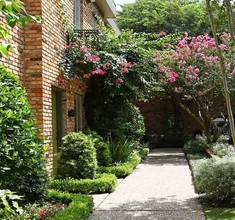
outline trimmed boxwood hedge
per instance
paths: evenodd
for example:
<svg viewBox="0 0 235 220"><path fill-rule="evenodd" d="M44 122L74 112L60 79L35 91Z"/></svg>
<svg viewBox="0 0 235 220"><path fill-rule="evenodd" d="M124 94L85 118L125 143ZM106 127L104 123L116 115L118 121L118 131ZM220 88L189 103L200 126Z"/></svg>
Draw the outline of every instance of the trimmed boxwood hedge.
<svg viewBox="0 0 235 220"><path fill-rule="evenodd" d="M138 152L133 155L134 156L130 157L128 161L120 165L113 166L107 167L98 167L97 169L97 173L108 173L113 174L118 178L122 178L127 176L131 174L136 167L141 161L143 159L148 155L149 151L149 149L145 148L143 149L142 149Z"/></svg>
<svg viewBox="0 0 235 220"><path fill-rule="evenodd" d="M49 220L86 220L92 211L94 206L93 198L91 196L76 194L72 194L63 192L59 192L55 190L49 190L48 197L49 200L58 200L62 201L68 205L64 210L59 212L53 217L47 218Z"/></svg>
<svg viewBox="0 0 235 220"><path fill-rule="evenodd" d="M117 185L117 179L115 175L109 174L97 174L96 179L83 179L79 180L71 178L61 179L52 179L49 181L49 185L48 185L50 189L54 189L60 191L66 191L72 193L86 193L84 194L91 193L99 193L110 192L114 191Z"/></svg>

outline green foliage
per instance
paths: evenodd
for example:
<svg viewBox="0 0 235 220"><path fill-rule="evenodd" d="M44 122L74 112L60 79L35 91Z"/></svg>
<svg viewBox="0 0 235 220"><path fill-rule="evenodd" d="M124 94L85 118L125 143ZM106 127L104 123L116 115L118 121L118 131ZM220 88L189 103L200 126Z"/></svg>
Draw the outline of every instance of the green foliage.
<svg viewBox="0 0 235 220"><path fill-rule="evenodd" d="M42 204L36 204L38 203L30 204L24 206L24 212L20 215L14 216L14 220L26 220L32 219L36 220L47 219L53 219L53 218L57 213L65 209L67 204L63 204L60 202L54 201L50 201L52 202L45 202Z"/></svg>
<svg viewBox="0 0 235 220"><path fill-rule="evenodd" d="M42 20L37 16L33 16L27 13L25 9L24 4L22 1L18 0L1 0L0 3L0 11L9 26L13 28L17 24L24 25L28 24L30 20L33 20L39 23ZM9 44L1 44L0 47L0 58L3 56L7 56L9 52L13 47ZM9 38L10 34L4 24L0 25L0 39L2 39Z"/></svg>
<svg viewBox="0 0 235 220"><path fill-rule="evenodd" d="M208 198L215 200L222 200L228 198L233 198L235 195L235 157L224 157L222 158L215 158L203 160L199 160L197 164L193 167L194 178L194 182L196 189L200 192L204 192Z"/></svg>
<svg viewBox="0 0 235 220"><path fill-rule="evenodd" d="M134 153L128 160L128 161L120 165L113 166L107 167L98 167L97 170L98 173L109 173L113 174L118 178L122 178L127 176L131 174L135 167L141 162L141 158L139 154L138 153Z"/></svg>
<svg viewBox="0 0 235 220"><path fill-rule="evenodd" d="M184 152L188 154L189 153L205 153L205 150L208 149L208 145L207 141L205 137L200 135L198 135L193 139L192 139L185 143L184 147L183 148Z"/></svg>
<svg viewBox="0 0 235 220"><path fill-rule="evenodd" d="M187 31L192 35L202 34L210 31L210 27L206 11L204 2L200 1L180 0L138 0L132 4L125 4L122 7L122 11L118 13L117 20L118 24L121 29L132 29L136 32L143 32L154 33L165 32L169 34L177 32L183 32Z"/></svg>
<svg viewBox="0 0 235 220"><path fill-rule="evenodd" d="M55 217L50 218L48 219L55 220L86 220L92 211L94 206L93 200L92 197L84 195L66 193L64 192L59 192L55 190L50 190L48 194L48 199L52 200L61 201L69 205L64 210L58 213Z"/></svg>
<svg viewBox="0 0 235 220"><path fill-rule="evenodd" d="M0 190L0 218L3 219L11 219L15 217L12 217L16 215L16 213L22 214L23 210L21 207L20 208L17 201L21 200L23 198L20 196L16 195L12 192L9 190Z"/></svg>
<svg viewBox="0 0 235 220"><path fill-rule="evenodd" d="M234 147L231 145L224 143L217 143L213 144L211 148L213 152L215 155L220 157L227 156L235 156L235 154Z"/></svg>
<svg viewBox="0 0 235 220"><path fill-rule="evenodd" d="M78 133L71 133L65 136L63 139L64 140L58 160L57 171L57 178L65 178L69 177L77 179L87 179L85 178L93 179L95 176L95 170L97 165L95 147L94 149L94 144L91 138L80 132Z"/></svg>
<svg viewBox="0 0 235 220"><path fill-rule="evenodd" d="M148 147L144 147L144 148L138 150L138 154L139 154L142 160L144 160L147 156L149 153L149 148Z"/></svg>
<svg viewBox="0 0 235 220"><path fill-rule="evenodd" d="M135 149L138 147L139 143L135 141L131 141L123 139L119 141L113 141L109 144L112 160L113 163L122 163L127 161L131 155L134 149Z"/></svg>
<svg viewBox="0 0 235 220"><path fill-rule="evenodd" d="M101 193L110 192L114 191L117 185L117 179L114 175L110 174L97 174L96 178L94 179L85 179L79 180L70 178L62 179L53 179L49 181L49 188L54 189L60 191L66 191L72 193Z"/></svg>
<svg viewBox="0 0 235 220"><path fill-rule="evenodd" d="M109 166L112 161L111 155L110 151L109 146L102 137L95 132L93 131L86 131L87 136L93 139L95 150L96 148L96 154L98 166Z"/></svg>
<svg viewBox="0 0 235 220"><path fill-rule="evenodd" d="M33 202L42 199L46 194L47 175L43 149L43 145L37 135L38 130L36 129L32 111L26 97L26 91L23 90L16 76L8 71L4 67L0 66L0 158L1 156L0 167L5 167L10 168L3 170L6 172L0 172L0 188L10 189L20 195L24 196L25 202Z"/></svg>
<svg viewBox="0 0 235 220"><path fill-rule="evenodd" d="M226 220L234 220L235 218L235 208L206 208L205 211L206 219L209 220L219 220L217 219Z"/></svg>
<svg viewBox="0 0 235 220"><path fill-rule="evenodd" d="M110 95L98 97L99 89L95 95L95 91L90 91L86 94L85 103L85 109L87 113L87 123L90 129L95 130L103 136L105 137L110 132L113 140L121 140L125 139L134 140L140 140L143 138L145 131L144 119L139 110L135 105L127 101L126 102L121 99L122 98L118 99L118 97L112 98L108 96Z"/></svg>

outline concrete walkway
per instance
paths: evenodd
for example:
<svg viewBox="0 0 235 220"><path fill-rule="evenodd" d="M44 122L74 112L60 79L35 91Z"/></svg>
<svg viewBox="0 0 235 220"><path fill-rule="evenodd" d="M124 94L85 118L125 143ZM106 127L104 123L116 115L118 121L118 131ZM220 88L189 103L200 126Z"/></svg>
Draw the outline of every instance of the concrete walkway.
<svg viewBox="0 0 235 220"><path fill-rule="evenodd" d="M96 207L89 220L204 220L205 218L200 204L197 199L198 195L194 193L194 189L192 185L191 174L185 157L181 149L156 149L150 153L146 161L139 165L135 171L129 176L120 182L115 192L97 197L95 195Z"/></svg>

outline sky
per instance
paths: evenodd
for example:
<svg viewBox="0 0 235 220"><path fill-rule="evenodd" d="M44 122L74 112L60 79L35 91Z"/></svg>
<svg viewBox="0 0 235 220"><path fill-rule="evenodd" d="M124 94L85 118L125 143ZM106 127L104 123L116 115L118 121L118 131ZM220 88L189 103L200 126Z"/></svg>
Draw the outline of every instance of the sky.
<svg viewBox="0 0 235 220"><path fill-rule="evenodd" d="M119 5L121 5L125 3L132 3L136 1L134 0L114 0L115 4L116 2L117 7L116 7L119 12L121 9Z"/></svg>

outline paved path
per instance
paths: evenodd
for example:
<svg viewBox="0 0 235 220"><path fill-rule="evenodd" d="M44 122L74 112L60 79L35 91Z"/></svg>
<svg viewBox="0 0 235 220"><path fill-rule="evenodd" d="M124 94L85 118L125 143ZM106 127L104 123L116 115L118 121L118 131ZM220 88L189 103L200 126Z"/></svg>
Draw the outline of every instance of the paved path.
<svg viewBox="0 0 235 220"><path fill-rule="evenodd" d="M194 193L194 189L192 185L191 174L186 160L184 155L180 149L156 149L150 153L146 161L139 165L135 171L129 176L120 182L115 192L109 194L103 195L101 202L96 204L96 208L89 220L204 220L205 218L200 204L197 199L198 195Z"/></svg>

